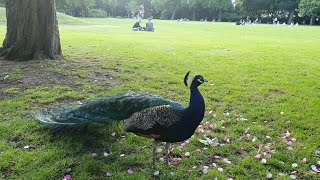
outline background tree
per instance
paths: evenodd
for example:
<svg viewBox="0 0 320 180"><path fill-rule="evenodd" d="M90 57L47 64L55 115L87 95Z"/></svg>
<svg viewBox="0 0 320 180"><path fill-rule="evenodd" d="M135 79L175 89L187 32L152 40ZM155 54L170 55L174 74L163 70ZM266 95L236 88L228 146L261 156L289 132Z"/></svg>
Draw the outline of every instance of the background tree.
<svg viewBox="0 0 320 180"><path fill-rule="evenodd" d="M220 22L222 18L222 14L223 12L231 9L233 5L232 6L232 1L228 0L210 0L205 3L207 3L207 7L211 8L217 11L218 13L217 21L218 20Z"/></svg>
<svg viewBox="0 0 320 180"><path fill-rule="evenodd" d="M320 1L318 0L301 0L301 1L299 5L299 11L302 15L311 17L310 21L310 25L313 25L314 23L315 17L318 15L320 15Z"/></svg>
<svg viewBox="0 0 320 180"><path fill-rule="evenodd" d="M3 46L0 50L0 55L1 59L14 60L46 59L55 59L61 57L61 52L60 39L56 15L55 0L46 1L42 0L6 0L7 30L6 36L3 42Z"/></svg>
<svg viewBox="0 0 320 180"><path fill-rule="evenodd" d="M196 20L196 12L202 9L203 9L204 5L205 5L203 0L186 0L186 2L185 2L188 7L192 10L192 20Z"/></svg>
<svg viewBox="0 0 320 180"><path fill-rule="evenodd" d="M154 11L154 9L151 4L151 0L136 0L136 1L138 5L143 5L144 7L145 12L145 16L146 18L151 17L153 17Z"/></svg>
<svg viewBox="0 0 320 180"><path fill-rule="evenodd" d="M128 17L133 16L137 13L138 9L138 5L136 1L132 0L127 4L126 8L128 15Z"/></svg>
<svg viewBox="0 0 320 180"><path fill-rule="evenodd" d="M108 12L108 8L109 4L108 6L108 0L95 0L95 3L94 8L96 9L100 9L106 12L107 14Z"/></svg>
<svg viewBox="0 0 320 180"><path fill-rule="evenodd" d="M271 22L274 17L276 17L282 21L283 22L285 22L289 24L291 23L295 14L295 10L299 7L298 6L300 0L236 0L236 7L243 16L248 16L257 18L264 19L266 23Z"/></svg>
<svg viewBox="0 0 320 180"><path fill-rule="evenodd" d="M77 17L87 17L89 12L89 9L93 7L95 5L95 1L93 0L65 0L65 2L68 14Z"/></svg>
<svg viewBox="0 0 320 180"><path fill-rule="evenodd" d="M186 18L196 20L207 18L208 20L217 19L220 21L238 21L241 19L246 19L247 15L253 20L259 18L261 23L271 23L275 17L282 23L287 23L289 24L293 21L300 23L311 20L312 25L314 22L319 23L319 21L314 21L317 14L317 5L320 1L318 0L304 0L300 3L301 0L56 0L58 4L58 10L74 16L84 16L105 17L107 14L114 17L117 16L126 17L130 14L135 14L135 6L144 6L145 13L145 17L151 17L163 19L169 19ZM298 16L299 11L303 17ZM0 7L2 0L0 0Z"/></svg>
<svg viewBox="0 0 320 180"><path fill-rule="evenodd" d="M156 11L161 12L161 16L164 17L166 13L170 13L171 15L170 19L173 20L175 19L175 15L179 7L181 7L182 3L182 0L152 0L151 3L153 7L154 7Z"/></svg>
<svg viewBox="0 0 320 180"><path fill-rule="evenodd" d="M293 20L293 18L295 14L297 8L298 8L300 1L301 0L282 0L280 1L279 2L279 9L280 9L287 12L288 14L288 19L287 24L291 24L291 23Z"/></svg>
<svg viewBox="0 0 320 180"><path fill-rule="evenodd" d="M120 8L118 7L119 5L117 0L107 0L108 2L108 9L110 13L111 16L116 16L117 14L116 10Z"/></svg>
<svg viewBox="0 0 320 180"><path fill-rule="evenodd" d="M270 6L272 1L268 0L267 1L269 2L267 2L264 0L237 0L236 3L236 8L237 6L240 10L243 16L260 17L261 17L262 14L268 14L269 12Z"/></svg>

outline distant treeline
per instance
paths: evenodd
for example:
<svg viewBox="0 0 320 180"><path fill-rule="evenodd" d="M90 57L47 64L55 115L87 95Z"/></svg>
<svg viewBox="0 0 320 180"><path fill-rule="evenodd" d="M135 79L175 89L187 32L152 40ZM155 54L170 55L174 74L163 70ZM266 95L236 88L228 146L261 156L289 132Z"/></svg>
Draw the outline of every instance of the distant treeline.
<svg viewBox="0 0 320 180"><path fill-rule="evenodd" d="M286 23L297 22L300 24L320 24L320 0L56 0L57 10L66 14L77 17L127 17L134 18L143 8L144 18L152 17L159 19L178 19L183 18L191 20L224 21L232 21L231 22L250 19L252 21L258 20L261 23L273 23L275 18L281 23ZM0 0L0 5L4 5L5 0Z"/></svg>

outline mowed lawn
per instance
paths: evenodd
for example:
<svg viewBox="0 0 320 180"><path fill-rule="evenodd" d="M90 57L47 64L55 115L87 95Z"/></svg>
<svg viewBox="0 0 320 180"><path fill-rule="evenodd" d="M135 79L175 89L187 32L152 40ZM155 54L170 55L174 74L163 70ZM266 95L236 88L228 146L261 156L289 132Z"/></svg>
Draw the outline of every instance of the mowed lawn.
<svg viewBox="0 0 320 180"><path fill-rule="evenodd" d="M65 60L51 61L34 61L19 63L0 62L0 80L7 86L0 87L0 137L0 179L62 179L64 175L69 174L75 179L212 179L266 179L271 173L274 179L315 179L320 177L311 170L310 165L320 166L320 118L320 50L320 27L302 26L298 27L263 25L236 26L232 23L154 21L156 32L135 32L130 30L135 20L121 19L82 19L74 23L65 22L60 24L60 36ZM74 105L99 97L127 91L147 92L188 105L189 99L189 89L183 85L183 77L190 69L192 75L202 74L209 82L199 88L205 98L206 112L202 125L198 128L204 130L203 134L197 132L183 148L180 143L174 144L171 158L181 158L178 165L166 166L160 159L164 152L164 146L157 154L157 166L152 170L152 141L122 131L122 122L117 122L107 125L92 125L80 132L53 133L43 127L28 115L34 111ZM198 141L207 137L218 141L212 146L203 144ZM1 26L0 32L1 43L5 35L5 26ZM213 124L213 128L206 129L205 123ZM159 175L155 176L154 171L159 171ZM184 156L186 152L190 153L189 157ZM129 169L133 170L133 174L128 173Z"/></svg>

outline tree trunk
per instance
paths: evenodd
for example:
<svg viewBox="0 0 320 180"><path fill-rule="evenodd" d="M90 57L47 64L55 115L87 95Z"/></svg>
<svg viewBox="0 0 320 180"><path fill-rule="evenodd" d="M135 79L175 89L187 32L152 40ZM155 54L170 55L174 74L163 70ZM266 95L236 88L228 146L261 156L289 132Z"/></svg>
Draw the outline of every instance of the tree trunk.
<svg viewBox="0 0 320 180"><path fill-rule="evenodd" d="M289 17L287 24L289 24L289 26L292 22L294 14L294 10L292 10L291 12L290 10Z"/></svg>
<svg viewBox="0 0 320 180"><path fill-rule="evenodd" d="M218 13L218 22L221 22L222 16L222 10L220 9Z"/></svg>
<svg viewBox="0 0 320 180"><path fill-rule="evenodd" d="M312 16L310 20L310 26L313 25L316 17L317 16L313 15Z"/></svg>
<svg viewBox="0 0 320 180"><path fill-rule="evenodd" d="M177 8L176 6L172 13L171 20L174 20L175 18L175 14L177 10Z"/></svg>
<svg viewBox="0 0 320 180"><path fill-rule="evenodd" d="M195 21L196 20L195 17L196 13L196 9L193 9L192 20Z"/></svg>
<svg viewBox="0 0 320 180"><path fill-rule="evenodd" d="M6 3L7 29L7 33L4 41L3 42L3 46L0 50L0 59L17 60L46 59L54 59L59 58L62 56L61 52L60 39L56 14L55 0L7 0Z"/></svg>

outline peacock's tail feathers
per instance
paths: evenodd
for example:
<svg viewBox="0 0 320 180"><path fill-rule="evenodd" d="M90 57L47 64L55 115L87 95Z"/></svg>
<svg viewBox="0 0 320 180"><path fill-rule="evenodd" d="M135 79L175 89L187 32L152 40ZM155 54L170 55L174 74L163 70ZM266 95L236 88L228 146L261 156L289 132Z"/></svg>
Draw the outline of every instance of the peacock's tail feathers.
<svg viewBox="0 0 320 180"><path fill-rule="evenodd" d="M54 121L50 115L46 114L45 114L42 112L34 112L36 113L32 113L31 116L36 119L40 122L44 124L59 125L73 125L77 123L66 123Z"/></svg>
<svg viewBox="0 0 320 180"><path fill-rule="evenodd" d="M150 94L146 93L142 93L128 92L129 93L124 93L105 97L94 100L79 106L73 107L69 107L64 109L60 109L54 110L50 112L37 112L32 114L32 116L47 127L56 129L66 127L75 127L84 126L91 123L98 122L105 122L108 120L122 120L130 117L133 113L138 112L151 107L162 105L169 105L175 108L180 109L185 108L182 105L172 101L166 100L157 96Z"/></svg>

